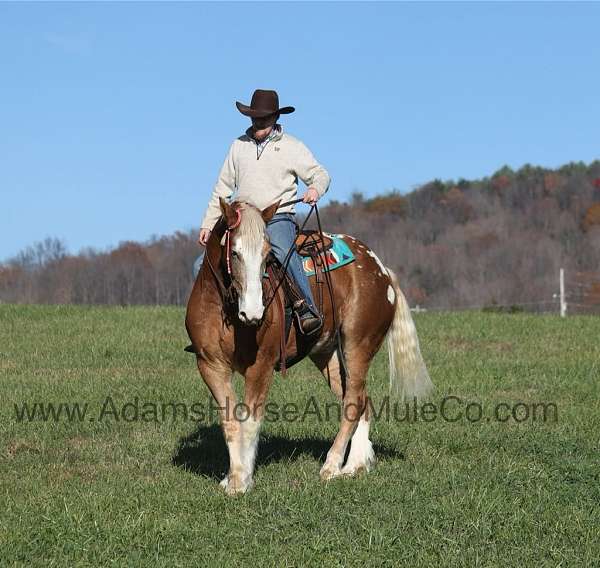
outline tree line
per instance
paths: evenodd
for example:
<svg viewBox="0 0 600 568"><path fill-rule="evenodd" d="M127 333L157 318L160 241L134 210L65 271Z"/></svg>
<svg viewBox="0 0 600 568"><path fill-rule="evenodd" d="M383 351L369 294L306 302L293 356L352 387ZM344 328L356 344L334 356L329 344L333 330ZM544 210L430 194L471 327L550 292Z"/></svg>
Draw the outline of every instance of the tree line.
<svg viewBox="0 0 600 568"><path fill-rule="evenodd" d="M196 234L191 231L187 233L178 232L173 235L154 238L144 243L125 241L113 250L103 253L90 248L75 255L69 254L61 240L49 238L25 249L14 258L0 266L0 301L15 303L84 304L130 305L139 304L165 305L169 304L182 305L186 302L193 280L193 263L200 251L196 241Z"/></svg>
<svg viewBox="0 0 600 568"><path fill-rule="evenodd" d="M434 180L408 193L393 191L370 198L356 192L348 202L332 201L320 211L325 231L351 234L367 243L399 276L410 303L424 308L499 307L545 311L556 303L559 267L565 267L573 306L586 313L600 305L600 160L589 164L571 163L555 170L526 165L515 171L505 166L489 177L477 180ZM0 301L18 303L58 303L123 305L140 304L185 304L193 282L193 263L201 251L196 243L197 232L193 230L142 242L124 242L111 251L101 252L89 249L71 255L60 240L49 238L28 248L0 265Z"/></svg>

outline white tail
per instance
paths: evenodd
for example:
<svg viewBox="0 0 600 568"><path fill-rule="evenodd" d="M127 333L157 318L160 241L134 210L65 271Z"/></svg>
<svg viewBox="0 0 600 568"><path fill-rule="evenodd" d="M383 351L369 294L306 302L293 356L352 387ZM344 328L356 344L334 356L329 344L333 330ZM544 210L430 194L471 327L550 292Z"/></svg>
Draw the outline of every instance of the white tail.
<svg viewBox="0 0 600 568"><path fill-rule="evenodd" d="M387 335L389 363L390 385L390 393L398 397L402 400L416 398L421 399L427 397L434 388L421 354L416 330L408 304L400 288L396 275L388 268L387 270L391 278L396 300L396 307L392 325Z"/></svg>

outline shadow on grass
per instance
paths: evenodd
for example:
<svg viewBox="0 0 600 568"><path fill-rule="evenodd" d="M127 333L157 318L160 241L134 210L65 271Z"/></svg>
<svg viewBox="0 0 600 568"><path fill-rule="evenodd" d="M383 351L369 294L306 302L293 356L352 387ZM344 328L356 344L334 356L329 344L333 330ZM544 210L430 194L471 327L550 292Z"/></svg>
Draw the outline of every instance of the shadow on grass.
<svg viewBox="0 0 600 568"><path fill-rule="evenodd" d="M205 426L199 425L193 432L181 438L172 458L172 464L195 474L205 476L219 480L226 474L229 466L228 454L221 428L217 425ZM256 467L271 463L283 461L292 461L302 455L309 456L318 461L323 461L334 439L308 438L292 439L266 434L260 437ZM376 444L373 444L376 457L383 458L405 459L401 451Z"/></svg>

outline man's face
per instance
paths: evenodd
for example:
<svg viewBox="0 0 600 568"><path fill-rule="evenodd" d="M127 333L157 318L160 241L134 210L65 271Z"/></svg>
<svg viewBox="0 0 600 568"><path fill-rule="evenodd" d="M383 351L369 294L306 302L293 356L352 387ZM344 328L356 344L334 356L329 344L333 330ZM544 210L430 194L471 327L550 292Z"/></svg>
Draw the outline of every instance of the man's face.
<svg viewBox="0 0 600 568"><path fill-rule="evenodd" d="M252 129L255 139L261 140L269 134L272 128L277 121L279 115L275 114L276 115L270 115L266 117L256 118L252 118Z"/></svg>

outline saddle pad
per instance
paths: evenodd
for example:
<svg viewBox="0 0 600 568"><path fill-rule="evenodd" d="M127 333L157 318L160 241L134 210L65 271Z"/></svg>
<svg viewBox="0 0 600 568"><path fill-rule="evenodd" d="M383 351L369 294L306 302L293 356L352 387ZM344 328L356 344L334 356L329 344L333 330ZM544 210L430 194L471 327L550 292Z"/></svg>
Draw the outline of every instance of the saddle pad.
<svg viewBox="0 0 600 568"><path fill-rule="evenodd" d="M332 247L325 252L326 266L323 271L330 271L339 268L352 262L355 260L355 256L347 244L340 235L334 234L324 233L325 236L331 238L333 242ZM303 267L306 275L311 276L315 275L313 261L311 257L305 257L301 256Z"/></svg>

